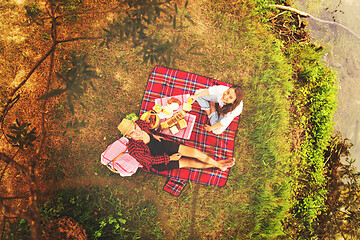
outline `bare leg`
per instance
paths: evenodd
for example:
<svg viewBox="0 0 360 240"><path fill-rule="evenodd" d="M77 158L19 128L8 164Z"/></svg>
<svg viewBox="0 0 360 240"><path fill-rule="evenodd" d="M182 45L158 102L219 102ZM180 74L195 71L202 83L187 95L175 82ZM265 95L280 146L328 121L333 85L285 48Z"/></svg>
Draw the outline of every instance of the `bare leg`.
<svg viewBox="0 0 360 240"><path fill-rule="evenodd" d="M215 103L213 102L209 102L210 106L210 109L208 110L204 110L208 117L211 113L212 113L216 111Z"/></svg>
<svg viewBox="0 0 360 240"><path fill-rule="evenodd" d="M213 112L217 111L216 110L215 103L213 102L208 103L210 104L210 114L209 115Z"/></svg>
<svg viewBox="0 0 360 240"><path fill-rule="evenodd" d="M181 157L179 160L179 168L190 168L203 169L215 167L210 164L205 163L198 161L197 160L186 157Z"/></svg>
<svg viewBox="0 0 360 240"><path fill-rule="evenodd" d="M214 167L219 168L224 171L225 170L229 167L233 166L234 162L233 159L229 159L226 161L220 161L218 162L213 159L204 153L194 148L183 145L180 145L179 148L179 153L180 153L185 157L194 158L205 164L210 165L210 167Z"/></svg>

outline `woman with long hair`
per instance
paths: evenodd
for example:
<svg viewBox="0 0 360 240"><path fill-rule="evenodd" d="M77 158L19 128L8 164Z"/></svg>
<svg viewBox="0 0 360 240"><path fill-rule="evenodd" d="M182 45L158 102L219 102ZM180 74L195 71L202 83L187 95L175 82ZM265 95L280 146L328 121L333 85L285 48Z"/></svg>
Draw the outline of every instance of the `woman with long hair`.
<svg viewBox="0 0 360 240"><path fill-rule="evenodd" d="M210 87L206 89L200 89L195 92L195 95L191 96L192 99L196 100L199 104L202 110L207 114L210 121L210 125L205 125L205 130L210 131L216 134L220 134L228 127L235 117L240 115L242 111L243 107L243 102L244 94L241 88L236 85L229 87L221 85L216 85Z"/></svg>

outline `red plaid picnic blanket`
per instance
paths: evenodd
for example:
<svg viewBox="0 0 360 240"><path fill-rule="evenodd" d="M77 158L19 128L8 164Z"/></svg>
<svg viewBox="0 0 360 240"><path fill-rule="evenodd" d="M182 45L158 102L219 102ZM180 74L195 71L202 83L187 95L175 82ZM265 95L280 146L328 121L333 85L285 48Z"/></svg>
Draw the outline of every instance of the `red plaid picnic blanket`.
<svg viewBox="0 0 360 240"><path fill-rule="evenodd" d="M147 111L151 110L155 104L155 99L173 96L177 95L194 94L197 89L207 88L214 85L221 85L232 86L223 82L194 74L158 66L156 66L151 73L141 106L140 115ZM195 102L192 106L192 111L189 113L196 116L196 121L191 134L190 139L187 140L174 137L169 137L185 145L197 148L217 160L229 158L233 156L234 142L235 135L240 117L236 117L226 130L220 135L216 135L205 130L204 125L209 123L208 118L204 112L200 110L200 106ZM152 170L156 174L169 177L169 180L164 187L164 190L178 197L188 181L204 184L215 186L225 186L230 169L223 171L214 168L210 169L195 169L183 168L159 172Z"/></svg>

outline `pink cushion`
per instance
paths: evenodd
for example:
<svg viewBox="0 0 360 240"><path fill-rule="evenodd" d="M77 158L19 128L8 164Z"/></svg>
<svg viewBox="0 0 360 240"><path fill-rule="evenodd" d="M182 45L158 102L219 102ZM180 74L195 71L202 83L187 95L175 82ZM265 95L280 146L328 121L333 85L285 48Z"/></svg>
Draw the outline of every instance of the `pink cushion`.
<svg viewBox="0 0 360 240"><path fill-rule="evenodd" d="M118 172L123 177L132 175L136 172L139 167L141 168L142 166L138 161L127 153L127 147L128 139L122 137L107 147L107 148L101 155L101 163L104 165L109 165L110 162L110 166L110 167ZM111 162L114 159L122 153L125 153L115 160L116 161Z"/></svg>

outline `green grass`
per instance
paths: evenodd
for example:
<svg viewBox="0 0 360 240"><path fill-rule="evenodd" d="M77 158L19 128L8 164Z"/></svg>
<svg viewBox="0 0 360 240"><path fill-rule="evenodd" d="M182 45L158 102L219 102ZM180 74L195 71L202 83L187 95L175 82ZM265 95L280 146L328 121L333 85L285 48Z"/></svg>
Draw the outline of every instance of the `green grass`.
<svg viewBox="0 0 360 240"><path fill-rule="evenodd" d="M296 76L298 80L296 84L298 89L295 93L296 97L293 103L297 110L294 113L294 122L299 128L303 129L303 134L300 149L294 152L299 160L298 164L293 165L294 169L292 173L297 182L293 186L295 189L297 201L291 211L298 222L296 229L297 232L306 232L306 234L311 235L313 231L313 225L316 224L316 219L321 210L325 208L324 204L327 190L325 187L324 153L329 145L333 131L333 123L332 118L336 110L338 85L334 72L326 66L321 60L323 53L316 52L312 46L292 46L289 50L289 57L297 70Z"/></svg>
<svg viewBox="0 0 360 240"><path fill-rule="evenodd" d="M246 177L234 173L234 179L248 197L248 201L238 209L233 206L232 214L242 216L245 208L251 217L247 216L247 221L241 221L237 222L232 219L228 224L231 228L235 228L234 233L227 236L234 237L243 232L254 238L273 237L283 234L281 221L286 218L286 214L291 205L289 198L291 194L288 174L289 170L290 148L288 141L289 123L289 104L288 97L293 88L291 79L293 71L289 62L284 55L281 48L281 43L272 36L261 26L255 21L250 21L247 17L254 19L252 15L240 14L248 7L240 4L231 7L217 3L215 12L220 13L214 15L217 21L221 21L222 27L228 36L239 39L242 46L238 46L237 50L244 50L234 53L240 55L238 64L247 70L251 70L249 78L243 79L240 83L245 89L245 103L246 109L242 116L240 125L243 130L237 137L247 151L246 161ZM245 17L240 21L232 15L232 12ZM238 152L241 148L238 144L235 151L243 158L243 154Z"/></svg>
<svg viewBox="0 0 360 240"><path fill-rule="evenodd" d="M75 114L71 115L65 99L60 97L60 102L50 110L53 115L53 143L56 148L49 152L49 176L60 182L85 177L95 180L91 184L107 187L93 187L60 191L53 196L51 205L45 212L45 217L54 217L49 209L56 209L56 215L72 216L83 225L88 235L93 237L101 230L103 235L112 233L114 216L121 218L120 223L128 237L147 239L186 239L190 238L211 239L278 239L293 231L297 234L303 229L311 230L311 225L323 203L321 199L323 192L322 152L327 145L332 129L331 119L335 106L336 87L333 73L320 63L321 55L309 46L295 46L286 49L263 21L268 10L258 3L265 1L246 0L238 1L218 1L213 0L202 3L204 10L195 27L190 24L176 32L180 37L176 50L182 57L163 64L168 67L191 72L241 86L245 91L244 107L236 137L234 155L238 161L231 170L226 187L220 188L188 183L183 193L177 199L162 190L166 178L140 171L131 177L123 178L109 172L100 162L100 153L120 136L116 128L121 119L128 113L139 112L148 77L155 64L143 61L143 56L137 55L142 49L140 45L132 49L130 41L115 41L110 43L110 49L95 47L94 43L79 44L75 50L87 49L89 60L101 78L93 80L96 90L88 90L81 98L85 108L75 103ZM295 151L292 147L292 129L300 129L304 134L301 140L301 146ZM166 24L156 29L166 38L173 29ZM284 229L283 221L299 224L299 229ZM183 53L193 43L200 55ZM198 9L190 4L187 8L191 15L196 15ZM74 125L75 119L86 121L86 125ZM107 209L94 217L94 210L99 209ZM207 30L200 28L206 22Z"/></svg>
<svg viewBox="0 0 360 240"><path fill-rule="evenodd" d="M163 239L163 234L158 217L157 210L151 200L146 200L132 196L134 200L138 202L135 206L124 194L122 190L116 192L107 186L102 187L74 188L67 189L54 193L51 201L46 202L42 210L45 219L49 220L64 217L71 217L81 224L85 229L89 239L137 239L141 236L150 239Z"/></svg>

